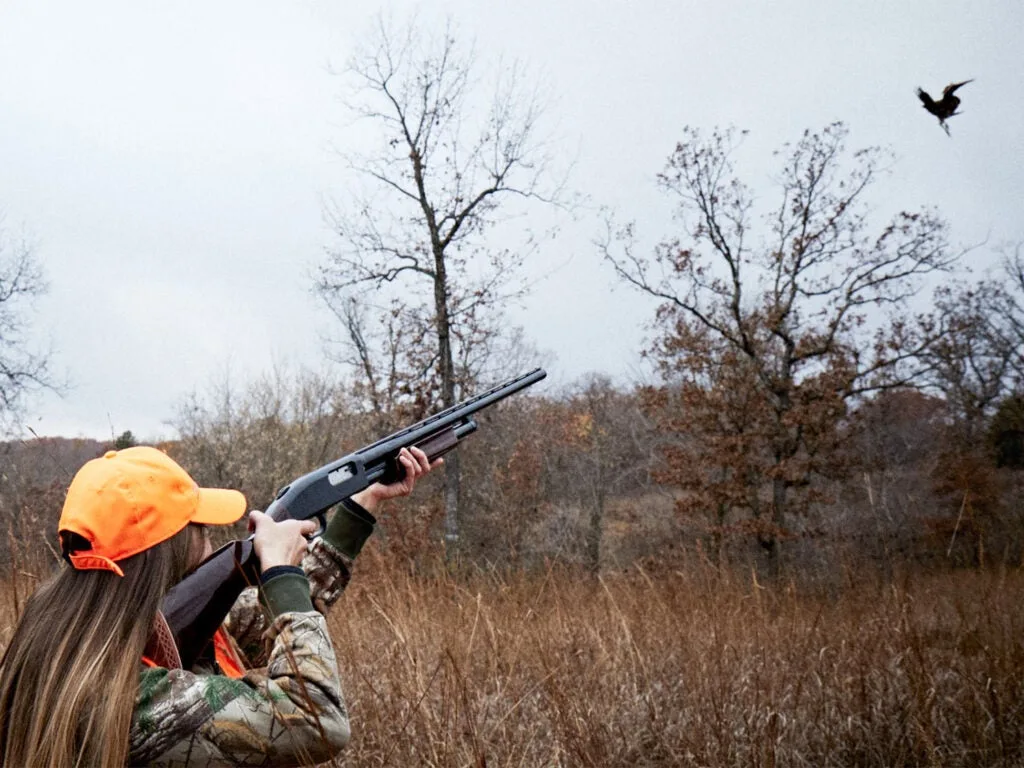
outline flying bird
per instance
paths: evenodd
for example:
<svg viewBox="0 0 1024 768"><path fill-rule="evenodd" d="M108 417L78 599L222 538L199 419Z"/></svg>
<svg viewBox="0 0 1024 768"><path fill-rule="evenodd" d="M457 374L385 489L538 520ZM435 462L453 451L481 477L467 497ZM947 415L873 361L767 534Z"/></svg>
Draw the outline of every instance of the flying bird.
<svg viewBox="0 0 1024 768"><path fill-rule="evenodd" d="M938 118L940 125L949 136L951 134L945 121L950 117L960 113L956 111L961 102L960 98L954 94L957 89L973 80L969 80L950 84L943 89L942 98L937 101L921 88L917 88L917 94L926 110Z"/></svg>

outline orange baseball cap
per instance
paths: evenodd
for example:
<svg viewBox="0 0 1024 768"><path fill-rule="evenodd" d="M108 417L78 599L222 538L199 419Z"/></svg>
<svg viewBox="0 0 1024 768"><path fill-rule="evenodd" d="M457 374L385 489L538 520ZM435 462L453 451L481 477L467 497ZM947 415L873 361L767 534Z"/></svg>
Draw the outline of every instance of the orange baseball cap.
<svg viewBox="0 0 1024 768"><path fill-rule="evenodd" d="M124 575L117 562L141 552L172 537L190 523L209 524L228 524L239 520L246 511L246 498L237 490L200 488L184 469L163 452L153 447L137 446L118 451L109 451L102 457L87 462L74 477L67 493L58 527L59 532L69 531L78 534L91 543L91 549L70 554L68 558L76 569L105 569Z"/></svg>

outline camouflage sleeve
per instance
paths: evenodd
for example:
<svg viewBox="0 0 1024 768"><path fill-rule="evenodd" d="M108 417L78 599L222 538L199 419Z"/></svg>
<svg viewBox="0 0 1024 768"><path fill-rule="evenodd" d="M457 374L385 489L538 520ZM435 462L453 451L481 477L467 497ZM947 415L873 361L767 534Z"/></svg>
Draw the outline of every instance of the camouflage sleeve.
<svg viewBox="0 0 1024 768"><path fill-rule="evenodd" d="M302 567L309 581L312 601L317 610L325 615L339 598L350 580L353 559L342 553L320 536L311 543L303 559ZM260 604L257 587L251 587L244 590L233 606L224 623L224 627L233 638L244 655L249 668L266 665L269 648L264 639L268 619Z"/></svg>
<svg viewBox="0 0 1024 768"><path fill-rule="evenodd" d="M197 675L184 670L143 669L130 735L130 765L198 766L294 766L320 763L331 759L349 741L349 721L341 691L335 655L322 614L314 612L292 612L279 615L268 631L274 643L267 669L251 671L238 681L218 675Z"/></svg>

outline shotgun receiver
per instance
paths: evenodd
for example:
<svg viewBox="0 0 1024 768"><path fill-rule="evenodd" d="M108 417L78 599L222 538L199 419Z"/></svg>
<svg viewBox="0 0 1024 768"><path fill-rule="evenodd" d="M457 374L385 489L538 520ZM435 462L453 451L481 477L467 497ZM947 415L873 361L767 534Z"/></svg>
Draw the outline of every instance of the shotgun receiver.
<svg viewBox="0 0 1024 768"><path fill-rule="evenodd" d="M473 414L545 378L547 372L538 368L464 401L306 474L283 487L265 512L274 520L318 518L323 532L329 509L375 482L391 483L399 479L405 472L396 457L402 448L419 447L432 461L458 446L459 442L477 429ZM217 629L244 588L259 583L260 565L250 538L230 542L215 552L168 592L163 601L161 609L175 637L183 667L188 670L205 650Z"/></svg>

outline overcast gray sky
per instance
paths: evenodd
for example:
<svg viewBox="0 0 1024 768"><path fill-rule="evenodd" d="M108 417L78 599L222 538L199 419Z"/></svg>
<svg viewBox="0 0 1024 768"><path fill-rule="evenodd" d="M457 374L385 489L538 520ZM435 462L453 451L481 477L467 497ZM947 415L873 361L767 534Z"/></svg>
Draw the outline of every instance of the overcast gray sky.
<svg viewBox="0 0 1024 768"><path fill-rule="evenodd" d="M39 434L106 438L127 429L149 439L172 434L165 423L184 394L230 374L239 384L277 362L316 366L331 317L310 292L310 273L334 241L321 215L323 197L343 195L345 174L330 145L357 145L359 128L345 127L340 81L328 68L340 66L382 8L400 18L415 8L425 23L450 15L484 61L500 55L524 61L553 94L548 123L577 161L572 183L596 204L610 205L651 243L671 230L666 206L653 182L685 126L735 125L752 131L736 160L748 184L770 201L771 149L838 118L848 122L851 147L881 144L893 149L896 164L871 197L881 212L933 204L948 218L957 243L1024 241L1024 52L1024 5L1017 0L821 2L522 0L514 3L448 2L394 3L240 0L189 3L136 0L0 0L0 203L9 229L30 231L51 286L34 319L41 339L52 341L57 366L75 385L66 397L43 396L26 422ZM654 305L617 284L593 248L594 221L585 217L564 227L530 268L550 275L512 315L538 347L551 353L551 380L564 383L592 370L627 379L638 366L638 350ZM919 84L936 95L947 82L971 78L949 139L913 95ZM970 256L979 267L993 260L988 245Z"/></svg>

